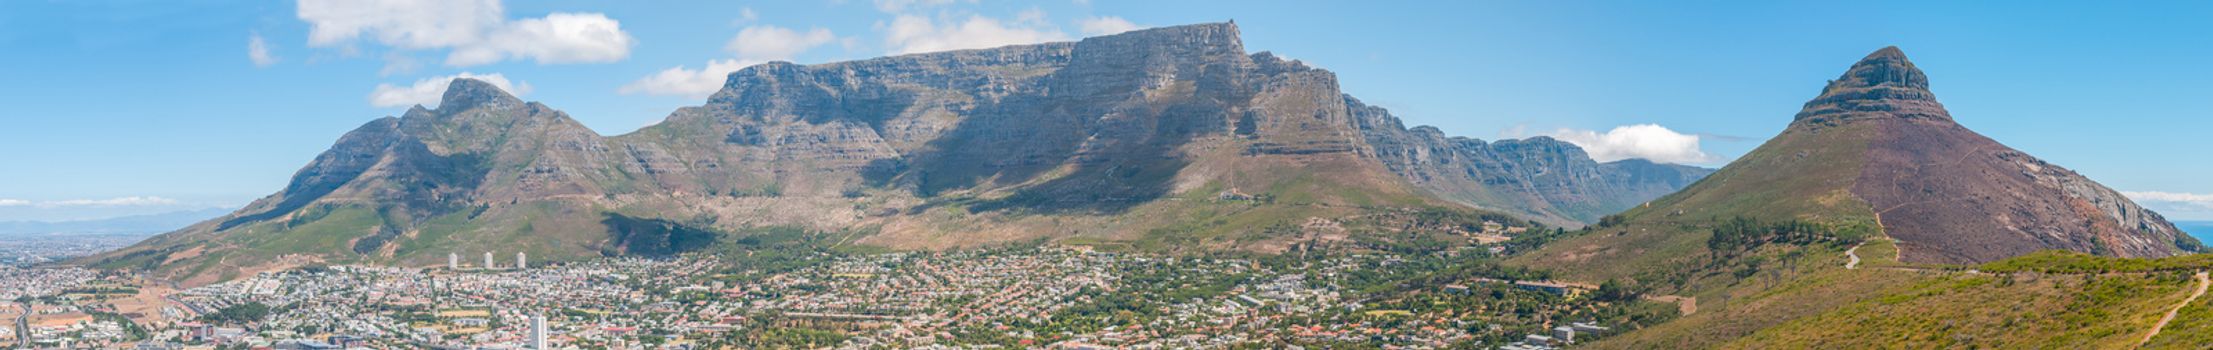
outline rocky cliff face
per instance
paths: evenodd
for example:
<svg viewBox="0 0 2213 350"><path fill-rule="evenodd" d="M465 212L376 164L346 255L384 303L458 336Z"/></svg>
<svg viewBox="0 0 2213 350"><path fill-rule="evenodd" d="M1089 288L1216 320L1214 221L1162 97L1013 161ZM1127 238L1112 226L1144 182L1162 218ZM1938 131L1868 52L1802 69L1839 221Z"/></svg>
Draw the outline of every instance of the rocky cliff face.
<svg viewBox="0 0 2213 350"><path fill-rule="evenodd" d="M741 69L702 106L679 109L659 124L626 135L602 137L543 104L524 102L479 81L456 80L437 109L420 108L363 125L295 176L291 187L214 223L198 225L98 260L185 275L320 260L436 261L451 250L521 250L551 258L625 252L623 225L606 225L615 216L731 230L759 226L799 226L822 231L866 231L862 243L904 248L942 248L1041 237L1162 240L1163 227L1205 230L1225 249L1249 248L1266 227L1396 208L1468 206L1510 212L1556 225L1574 226L1680 187L1704 173L1703 169L1638 162L1594 163L1574 146L1545 138L1489 142L1445 136L1434 128L1404 128L1395 116L1343 94L1333 73L1265 53L1247 54L1233 23L1147 29L1081 41L921 54L814 65L775 62Z"/></svg>

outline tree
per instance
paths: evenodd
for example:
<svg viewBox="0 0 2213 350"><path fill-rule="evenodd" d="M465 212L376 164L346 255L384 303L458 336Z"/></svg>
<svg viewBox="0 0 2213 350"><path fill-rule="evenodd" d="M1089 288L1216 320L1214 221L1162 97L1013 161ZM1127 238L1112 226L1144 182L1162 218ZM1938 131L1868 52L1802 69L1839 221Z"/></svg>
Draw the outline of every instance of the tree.
<svg viewBox="0 0 2213 350"><path fill-rule="evenodd" d="M232 324L260 322L272 311L268 305L257 302L248 302L229 306L220 309L214 313L204 315L203 319L210 322Z"/></svg>
<svg viewBox="0 0 2213 350"><path fill-rule="evenodd" d="M1617 279L1611 279L1602 282L1597 290L1593 295L1596 300L1613 302L1617 302L1633 300L1638 297L1640 293L1630 289L1626 284Z"/></svg>

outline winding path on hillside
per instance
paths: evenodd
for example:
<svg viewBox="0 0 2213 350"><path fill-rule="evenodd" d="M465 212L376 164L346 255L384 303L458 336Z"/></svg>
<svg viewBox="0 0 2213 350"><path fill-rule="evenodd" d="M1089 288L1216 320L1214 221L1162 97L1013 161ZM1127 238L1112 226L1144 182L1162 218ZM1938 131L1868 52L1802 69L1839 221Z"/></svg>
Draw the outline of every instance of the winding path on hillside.
<svg viewBox="0 0 2213 350"><path fill-rule="evenodd" d="M2140 348L2155 337L2175 318L2179 311L2201 297L2207 292L2209 285L2213 285L2213 280L2209 280L2208 272L2201 271L2193 275L2198 282L2194 292L2188 297L2169 310L2138 343L2135 347Z"/></svg>
<svg viewBox="0 0 2213 350"><path fill-rule="evenodd" d="M1862 260L1855 252L1867 243L1864 240L1847 250L1846 253L1849 259L1845 267L1849 270L1853 270L1857 269Z"/></svg>
<svg viewBox="0 0 2213 350"><path fill-rule="evenodd" d="M1658 296L1646 295L1641 298L1651 301L1675 304L1681 316L1686 316L1694 314L1698 311L1697 302L1697 298L1684 296L1670 295L1662 295Z"/></svg>

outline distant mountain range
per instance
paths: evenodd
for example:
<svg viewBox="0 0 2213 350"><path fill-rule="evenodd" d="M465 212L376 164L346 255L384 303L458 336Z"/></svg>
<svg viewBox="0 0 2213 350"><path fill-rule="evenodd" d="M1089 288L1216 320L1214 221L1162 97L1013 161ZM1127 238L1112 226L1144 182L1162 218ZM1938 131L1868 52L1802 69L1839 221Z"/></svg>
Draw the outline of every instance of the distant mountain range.
<svg viewBox="0 0 2213 350"><path fill-rule="evenodd" d="M8 221L0 222L0 236L53 235L61 234L140 235L150 235L177 230L193 224L230 213L236 208L209 208L203 209L154 214L125 216L105 219L61 221Z"/></svg>
<svg viewBox="0 0 2213 350"><path fill-rule="evenodd" d="M702 106L679 109L658 124L625 135L602 136L545 104L523 101L489 84L469 79L453 80L439 105L369 122L348 134L299 172L285 189L233 213L88 261L98 266L145 269L192 283L315 261L433 264L452 252L519 251L553 259L664 252L700 241L683 232L735 232L774 226L833 233L851 243L897 249L939 249L1040 240L1070 240L1167 251L1281 251L1302 242L1345 239L1334 231L1383 216L1436 210L1573 228L1681 188L1712 170L1637 160L1597 163L1574 145L1544 137L1490 142L1444 135L1433 127L1405 127L1395 115L1340 92L1336 74L1264 52L1247 53L1234 22L1146 29L1070 42L931 53L812 65L773 62L741 69Z"/></svg>

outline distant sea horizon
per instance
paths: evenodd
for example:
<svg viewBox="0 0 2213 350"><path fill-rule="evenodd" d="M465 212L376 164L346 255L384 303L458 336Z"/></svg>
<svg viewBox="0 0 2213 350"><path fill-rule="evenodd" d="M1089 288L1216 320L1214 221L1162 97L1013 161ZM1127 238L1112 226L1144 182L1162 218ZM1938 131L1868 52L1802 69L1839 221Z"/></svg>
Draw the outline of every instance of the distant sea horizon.
<svg viewBox="0 0 2213 350"><path fill-rule="evenodd" d="M2172 221L2176 226L2186 233L2196 238L2201 242L2206 242L2213 245L2213 221Z"/></svg>

